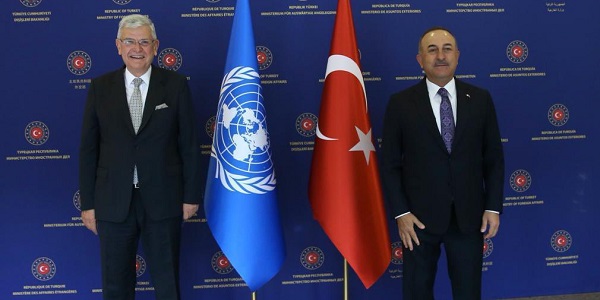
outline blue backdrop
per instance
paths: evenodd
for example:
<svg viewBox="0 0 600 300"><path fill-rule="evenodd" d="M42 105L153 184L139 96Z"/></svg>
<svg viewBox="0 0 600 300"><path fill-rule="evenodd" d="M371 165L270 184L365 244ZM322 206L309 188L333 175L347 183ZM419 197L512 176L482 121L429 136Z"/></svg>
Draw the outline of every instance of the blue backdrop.
<svg viewBox="0 0 600 300"><path fill-rule="evenodd" d="M497 108L506 158L505 210L499 235L484 244L484 299L600 291L598 240L594 234L600 223L599 159L595 155L600 143L594 117L600 109L596 88L600 86L598 42L600 2L593 0L460 2L456 1L364 0L353 1L352 5L375 138L380 142L383 113L390 94L416 83L423 75L415 59L418 40L424 30L437 24L451 28L457 38L461 54L457 77L490 90ZM98 239L81 224L78 195L77 162L83 108L90 79L123 65L114 45L119 18L129 13L148 14L156 24L160 47L155 64L187 75L192 89L206 167L209 159L211 138L233 15L235 0L112 0L96 1L6 0L0 8L0 26L4 43L0 50L2 76L0 132L0 233L1 299L25 298L44 299L101 299ZM313 219L306 193L315 127L337 0L255 0L251 2L259 65L278 181L278 196L287 250L284 266L275 278L258 291L258 299L342 299L343 259ZM183 226L182 289L183 299L250 299L250 292L213 240L202 211ZM372 288L366 291L355 275L350 271L350 299L400 299L402 275L402 255L395 226L389 222L394 253L388 270ZM153 299L153 289L142 250L138 258L138 299ZM440 264L436 293L438 299L451 299L444 264ZM246 259L269 261L269 256Z"/></svg>

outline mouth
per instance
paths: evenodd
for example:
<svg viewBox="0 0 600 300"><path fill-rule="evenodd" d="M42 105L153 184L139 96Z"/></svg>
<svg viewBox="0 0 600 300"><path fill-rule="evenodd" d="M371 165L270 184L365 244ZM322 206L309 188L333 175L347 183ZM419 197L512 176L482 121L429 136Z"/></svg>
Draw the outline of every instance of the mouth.
<svg viewBox="0 0 600 300"><path fill-rule="evenodd" d="M142 60L146 57L143 55L129 55L129 58L136 60Z"/></svg>

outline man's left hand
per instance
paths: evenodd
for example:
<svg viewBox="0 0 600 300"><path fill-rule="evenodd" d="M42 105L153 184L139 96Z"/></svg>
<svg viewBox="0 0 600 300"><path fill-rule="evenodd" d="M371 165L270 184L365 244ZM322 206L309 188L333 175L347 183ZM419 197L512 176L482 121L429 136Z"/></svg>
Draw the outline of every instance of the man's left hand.
<svg viewBox="0 0 600 300"><path fill-rule="evenodd" d="M495 237L497 233L499 228L500 222L499 214L497 213L485 211L483 215L482 220L481 233L485 233L487 229L487 234L483 237L486 238L490 238Z"/></svg>
<svg viewBox="0 0 600 300"><path fill-rule="evenodd" d="M183 206L183 219L186 220L187 220L193 216L194 216L197 211L199 207L199 205L197 204L190 204L184 203Z"/></svg>

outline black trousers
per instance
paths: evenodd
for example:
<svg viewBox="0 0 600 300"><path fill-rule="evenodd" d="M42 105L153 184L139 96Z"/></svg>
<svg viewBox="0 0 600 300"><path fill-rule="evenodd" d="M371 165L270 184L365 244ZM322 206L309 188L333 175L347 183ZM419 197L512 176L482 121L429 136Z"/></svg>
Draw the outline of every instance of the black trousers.
<svg viewBox="0 0 600 300"><path fill-rule="evenodd" d="M481 288L483 253L483 234L476 232L467 234L460 232L454 212L447 232L443 234L434 234L415 228L421 245L417 246L413 243L413 251L403 247L403 299L425 300L434 299L434 284L442 243L445 250L447 259L448 273L451 283L453 300L472 300L481 299Z"/></svg>
<svg viewBox="0 0 600 300"><path fill-rule="evenodd" d="M179 279L179 264L181 229L182 219L178 217L159 220L151 220L144 211L140 195L139 189L133 189L132 201L128 216L124 222L120 223L97 221L97 228L100 241L102 277L103 299L108 300L131 300L135 299L136 273L136 256L140 237L146 258L147 265L154 287L157 300L180 300Z"/></svg>

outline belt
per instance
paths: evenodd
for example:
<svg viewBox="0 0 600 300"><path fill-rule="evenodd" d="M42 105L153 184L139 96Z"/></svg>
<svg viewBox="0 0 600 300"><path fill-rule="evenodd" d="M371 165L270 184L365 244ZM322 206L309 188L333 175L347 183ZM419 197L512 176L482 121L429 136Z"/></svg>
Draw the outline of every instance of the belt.
<svg viewBox="0 0 600 300"><path fill-rule="evenodd" d="M139 183L134 183L133 186L134 189L139 189L140 187Z"/></svg>

